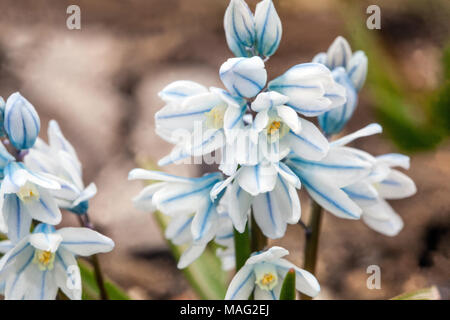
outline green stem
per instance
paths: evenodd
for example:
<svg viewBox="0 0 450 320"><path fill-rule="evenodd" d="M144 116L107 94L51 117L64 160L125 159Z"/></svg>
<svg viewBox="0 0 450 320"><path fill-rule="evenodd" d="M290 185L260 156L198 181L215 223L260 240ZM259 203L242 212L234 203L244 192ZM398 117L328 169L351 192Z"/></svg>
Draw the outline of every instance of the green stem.
<svg viewBox="0 0 450 320"><path fill-rule="evenodd" d="M319 241L321 220L322 218L322 210L321 206L311 199L311 214L309 218L309 222L307 227L305 248L304 253L304 269L310 272L315 275L317 260L317 256ZM302 294L301 296L302 300L311 300L311 297Z"/></svg>
<svg viewBox="0 0 450 320"><path fill-rule="evenodd" d="M251 251L253 252L257 252L263 250L267 245L267 238L262 232L256 222L254 218L253 212L252 211L251 218Z"/></svg>
<svg viewBox="0 0 450 320"><path fill-rule="evenodd" d="M100 298L103 300L109 300L109 298L105 285L104 277L102 271L99 260L97 254L95 254L91 256L91 261L94 268L94 273L95 277L99 290L100 294ZM78 215L79 220L81 225L84 227L91 228L89 229L94 229L94 228L90 221L89 217L87 213L84 214L84 220L82 215Z"/></svg>
<svg viewBox="0 0 450 320"><path fill-rule="evenodd" d="M245 229L243 233L239 233L235 228L234 231L234 238L235 254L236 268L236 272L240 270L250 256L251 254L250 238L248 224L247 224Z"/></svg>

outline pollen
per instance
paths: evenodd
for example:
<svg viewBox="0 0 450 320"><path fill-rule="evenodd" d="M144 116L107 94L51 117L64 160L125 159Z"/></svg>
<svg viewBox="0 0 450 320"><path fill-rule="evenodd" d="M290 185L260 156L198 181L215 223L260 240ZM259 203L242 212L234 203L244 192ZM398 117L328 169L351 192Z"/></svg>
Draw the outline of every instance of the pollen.
<svg viewBox="0 0 450 320"><path fill-rule="evenodd" d="M281 126L281 122L279 121L273 121L268 127L267 129L267 133L271 135L275 134L280 128Z"/></svg>
<svg viewBox="0 0 450 320"><path fill-rule="evenodd" d="M266 286L270 285L274 280L275 278L272 273L268 273L264 275L261 281L262 284Z"/></svg>
<svg viewBox="0 0 450 320"><path fill-rule="evenodd" d="M53 263L55 258L55 254L54 253L50 251L36 250L34 256L33 263L37 264L40 270L44 271L45 270L49 270L53 269Z"/></svg>

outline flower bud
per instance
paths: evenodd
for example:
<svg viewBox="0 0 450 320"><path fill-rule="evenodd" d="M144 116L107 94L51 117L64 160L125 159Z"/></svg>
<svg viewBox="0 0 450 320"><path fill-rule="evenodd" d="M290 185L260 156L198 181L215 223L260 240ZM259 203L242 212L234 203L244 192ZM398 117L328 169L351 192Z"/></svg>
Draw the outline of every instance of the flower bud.
<svg viewBox="0 0 450 320"><path fill-rule="evenodd" d="M367 57L363 51L356 51L353 55L348 64L347 68L347 72L349 77L357 91L361 89L364 83L366 78L368 65L368 61Z"/></svg>
<svg viewBox="0 0 450 320"><path fill-rule="evenodd" d="M18 150L31 148L34 144L38 136L40 129L40 119L33 105L18 92L14 93L7 99L4 117L4 127L7 134L12 145Z"/></svg>
<svg viewBox="0 0 450 320"><path fill-rule="evenodd" d="M282 27L280 19L273 4L272 0L263 0L257 4L255 12L255 18L256 40L258 53L263 56L269 56L273 55L276 51L279 45L281 39L282 33Z"/></svg>
<svg viewBox="0 0 450 320"><path fill-rule="evenodd" d="M259 57L255 57L249 58L232 58L223 63L220 69L220 77L227 90L234 96L249 98L256 96L265 86L267 79L267 72L266 72L263 60Z"/></svg>
<svg viewBox="0 0 450 320"><path fill-rule="evenodd" d="M332 70L337 67L341 66L345 68L350 60L352 53L350 46L346 39L340 36L338 36L333 42L330 46L327 52L327 66Z"/></svg>
<svg viewBox="0 0 450 320"><path fill-rule="evenodd" d="M253 15L244 0L231 0L224 17L224 26L227 42L230 49L237 57L246 57L253 56L250 49L253 47L255 40L254 20Z"/></svg>

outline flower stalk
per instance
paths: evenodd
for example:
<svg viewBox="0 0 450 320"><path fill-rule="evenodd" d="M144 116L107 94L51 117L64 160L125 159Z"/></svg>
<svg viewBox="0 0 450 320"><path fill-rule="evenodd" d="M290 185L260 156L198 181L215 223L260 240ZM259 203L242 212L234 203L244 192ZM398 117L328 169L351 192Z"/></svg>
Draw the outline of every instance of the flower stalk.
<svg viewBox="0 0 450 320"><path fill-rule="evenodd" d="M94 270L94 274L100 294L100 298L103 300L109 300L109 296L106 289L105 284L104 278L100 263L97 254L93 254L91 257L91 262L93 266ZM86 214L82 215L78 215L80 223L82 226L90 229L95 230L94 227L90 221L88 214L87 212Z"/></svg>
<svg viewBox="0 0 450 320"><path fill-rule="evenodd" d="M267 245L267 238L263 233L256 222L254 218L253 212L252 211L251 218L251 251L254 252L258 252L264 250L264 249Z"/></svg>
<svg viewBox="0 0 450 320"><path fill-rule="evenodd" d="M307 227L306 232L306 238L304 254L304 269L310 272L315 276L315 272L317 263L317 257L319 242L321 221L322 219L322 209L320 205L315 201L311 200L311 213ZM302 300L310 300L311 297L302 294Z"/></svg>

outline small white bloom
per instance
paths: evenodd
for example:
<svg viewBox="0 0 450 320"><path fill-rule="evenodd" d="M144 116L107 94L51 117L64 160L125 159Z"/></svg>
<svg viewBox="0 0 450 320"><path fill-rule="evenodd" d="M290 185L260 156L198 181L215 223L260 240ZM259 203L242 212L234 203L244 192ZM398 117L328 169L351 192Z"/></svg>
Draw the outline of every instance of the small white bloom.
<svg viewBox="0 0 450 320"><path fill-rule="evenodd" d="M49 174L61 185L60 189L51 191L59 207L80 214L86 213L88 208L88 202L97 192L94 182L85 187L82 178L82 166L73 147L70 143L64 136L61 131L58 124L55 120L50 120L48 129L49 145L39 138L34 146L25 157L24 162L31 170L45 174Z"/></svg>
<svg viewBox="0 0 450 320"><path fill-rule="evenodd" d="M231 0L224 16L224 26L227 43L231 51L238 57L247 57L252 55L251 50L255 41L255 31L253 14L244 0Z"/></svg>
<svg viewBox="0 0 450 320"><path fill-rule="evenodd" d="M48 300L55 299L59 288L71 299L81 299L81 279L75 255L86 256L102 252L108 252L113 249L114 243L110 238L106 237L95 231L85 228L63 228L56 231L52 226L44 224L38 224L31 234L27 235L5 254L0 261L0 275L5 284L5 300Z"/></svg>
<svg viewBox="0 0 450 320"><path fill-rule="evenodd" d="M33 172L22 163L14 162L10 162L4 169L4 179L1 185L0 192L0 202L3 218L7 226L9 239L15 241L22 238L30 229L32 218L42 222L55 225L61 221L61 213L54 198L51 194L51 190L56 190L61 188L60 184L55 180L41 174Z"/></svg>
<svg viewBox="0 0 450 320"><path fill-rule="evenodd" d="M276 91L288 97L289 101L286 105L292 108L296 111L307 116L317 116L335 107L342 105L346 101L345 92L345 88L335 82L333 78L330 70L321 64L317 63L305 63L292 67L282 75L275 79L269 82L268 86L269 90Z"/></svg>
<svg viewBox="0 0 450 320"><path fill-rule="evenodd" d="M12 145L19 150L32 148L38 136L40 129L40 119L33 105L18 92L11 95L7 100L4 115L4 128Z"/></svg>
<svg viewBox="0 0 450 320"><path fill-rule="evenodd" d="M255 300L278 300L283 282L287 272L291 269L294 269L296 274L296 289L301 292L314 298L320 292L320 286L317 280L312 274L305 270L299 268L290 262L282 258L290 253L284 248L275 246L265 251L253 254L247 261L245 265L238 271L232 280L228 288L225 299L228 300L247 300L253 292Z"/></svg>
<svg viewBox="0 0 450 320"><path fill-rule="evenodd" d="M256 38L257 50L259 54L266 57L270 56L274 54L278 48L279 44L281 40L282 32L282 28L281 21L279 17L273 4L272 0L263 0L257 4L255 12L255 20Z"/></svg>

